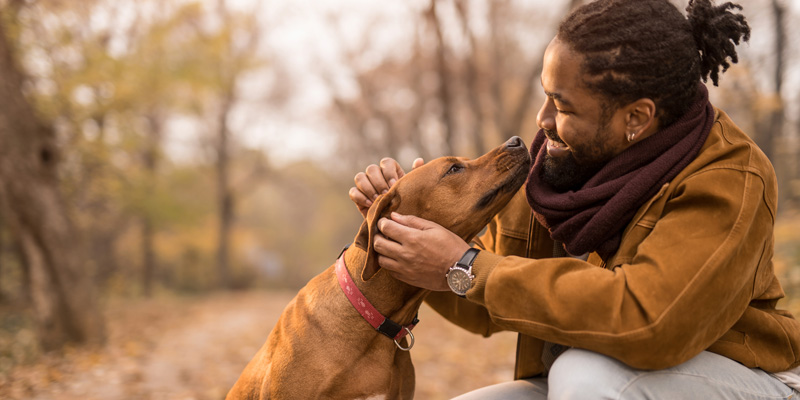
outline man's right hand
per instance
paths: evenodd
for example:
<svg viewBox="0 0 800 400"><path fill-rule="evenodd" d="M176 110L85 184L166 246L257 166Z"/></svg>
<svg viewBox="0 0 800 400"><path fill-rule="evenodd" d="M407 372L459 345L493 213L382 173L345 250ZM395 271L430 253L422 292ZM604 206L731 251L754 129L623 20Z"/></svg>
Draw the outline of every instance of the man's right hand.
<svg viewBox="0 0 800 400"><path fill-rule="evenodd" d="M378 196L387 192L395 184L397 180L404 176L405 172L396 160L387 157L382 159L378 165L373 164L368 166L364 172L359 172L354 179L356 186L349 189L349 196L358 208L360 213L365 217L369 208ZM412 169L420 166L425 163L420 157L413 161Z"/></svg>

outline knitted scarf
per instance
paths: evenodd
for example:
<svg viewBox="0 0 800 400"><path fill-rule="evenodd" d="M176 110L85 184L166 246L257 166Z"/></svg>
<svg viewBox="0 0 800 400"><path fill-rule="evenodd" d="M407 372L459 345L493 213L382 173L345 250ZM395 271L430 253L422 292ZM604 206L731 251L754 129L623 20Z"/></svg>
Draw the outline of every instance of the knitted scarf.
<svg viewBox="0 0 800 400"><path fill-rule="evenodd" d="M542 181L541 177L546 151L546 138L542 130L538 132L530 149L531 157L535 160L526 184L527 198L537 220L548 229L553 239L564 243L566 251L575 256L595 251L606 261L617 251L624 230L640 207L657 193L663 185L671 180L696 157L708 136L714 121L715 112L708 99L708 90L701 83L697 99L680 119L671 125L632 145L612 159L604 166L578 190L560 193Z"/></svg>

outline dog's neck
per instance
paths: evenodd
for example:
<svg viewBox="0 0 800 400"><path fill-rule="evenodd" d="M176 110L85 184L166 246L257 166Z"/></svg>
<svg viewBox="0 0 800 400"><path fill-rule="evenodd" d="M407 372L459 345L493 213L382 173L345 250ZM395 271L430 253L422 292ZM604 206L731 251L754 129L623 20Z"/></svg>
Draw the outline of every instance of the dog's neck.
<svg viewBox="0 0 800 400"><path fill-rule="evenodd" d="M367 261L367 251L354 245L348 248L343 257L348 270L358 288L372 305L384 316L402 325L410 323L416 315L425 297L430 291L409 285L394 278L385 271L381 270L365 282L362 278L362 273Z"/></svg>

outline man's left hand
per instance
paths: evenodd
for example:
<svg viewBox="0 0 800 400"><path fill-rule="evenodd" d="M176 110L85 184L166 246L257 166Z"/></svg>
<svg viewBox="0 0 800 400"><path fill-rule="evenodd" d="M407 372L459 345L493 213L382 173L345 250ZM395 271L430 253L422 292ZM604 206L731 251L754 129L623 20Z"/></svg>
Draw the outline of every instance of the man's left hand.
<svg viewBox="0 0 800 400"><path fill-rule="evenodd" d="M392 213L390 218L382 218L378 223L379 233L374 236L374 249L378 254L378 262L381 267L386 269L397 279L414 286L434 291L444 291L449 290L446 280L446 272L457 262L470 246L460 237L443 227L433 222L414 216Z"/></svg>

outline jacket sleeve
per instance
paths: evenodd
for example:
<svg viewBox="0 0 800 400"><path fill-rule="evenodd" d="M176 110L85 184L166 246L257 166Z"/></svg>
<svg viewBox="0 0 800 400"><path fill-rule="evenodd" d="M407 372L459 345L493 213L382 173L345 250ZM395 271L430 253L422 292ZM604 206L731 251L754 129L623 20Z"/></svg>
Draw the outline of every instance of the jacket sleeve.
<svg viewBox="0 0 800 400"><path fill-rule="evenodd" d="M484 306L460 297L450 292L431 292L425 300L428 305L451 322L471 332L487 337L494 333L504 329L492 322L488 311ZM496 253L496 249L497 219L495 218L487 227L483 235L474 239L472 243L473 247Z"/></svg>
<svg viewBox="0 0 800 400"><path fill-rule="evenodd" d="M765 184L759 175L743 167L727 166L697 172L681 182L666 203L658 221L634 221L623 237L623 246L637 236L636 249L625 263L609 269L599 268L589 263L572 258L532 259L499 256L483 250L474 263L475 284L467 294L468 299L486 307L493 321L502 327L545 340L582 348L608 355L636 368L659 369L676 365L691 358L705 349L732 327L746 309L752 297L757 266L771 256L773 214L764 194Z"/></svg>

